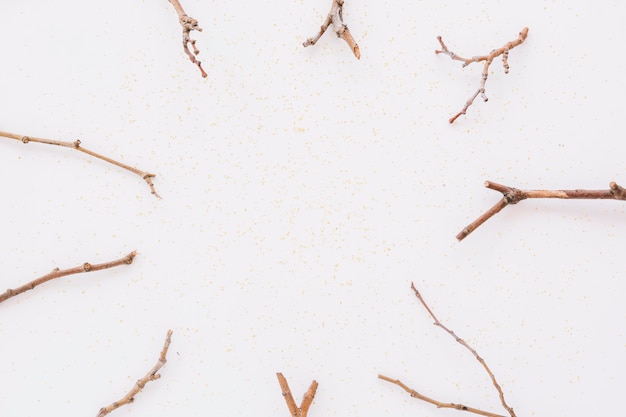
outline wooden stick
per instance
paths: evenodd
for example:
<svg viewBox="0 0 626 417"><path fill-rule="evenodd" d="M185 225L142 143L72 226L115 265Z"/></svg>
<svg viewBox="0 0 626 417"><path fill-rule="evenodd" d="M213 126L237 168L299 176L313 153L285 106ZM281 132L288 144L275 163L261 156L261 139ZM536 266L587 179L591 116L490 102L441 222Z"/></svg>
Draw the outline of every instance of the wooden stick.
<svg viewBox="0 0 626 417"><path fill-rule="evenodd" d="M196 40L191 39L190 32L194 30L202 32L202 28L198 27L198 21L186 14L182 6L178 0L169 0L175 9L179 17L179 22L182 27L183 33L182 42L184 51L187 55L192 63L194 63L199 69L203 78L205 78L209 75L203 69L200 61L196 57L200 52L196 45ZM189 44L193 48L193 54L189 49Z"/></svg>
<svg viewBox="0 0 626 417"><path fill-rule="evenodd" d="M138 380L129 392L119 400L114 402L107 406L100 409L96 417L102 417L122 406L133 402L135 395L141 391L148 382L159 379L161 375L157 373L165 364L167 362L166 357L171 341L172 330L168 330L164 344L158 360L154 366L145 376Z"/></svg>
<svg viewBox="0 0 626 417"><path fill-rule="evenodd" d="M460 115L465 115L467 110L472 104L479 94L485 103L488 99L485 93L485 86L488 76L488 70L494 58L502 55L503 65L505 74L509 73L508 55L510 50L524 42L528 34L528 28L523 28L519 34L518 38L513 41L507 43L502 47L494 50L487 55L475 56L471 58L464 58L449 50L443 41L441 36L436 37L441 46L441 50L436 50L435 53L448 55L451 59L463 62L462 68L474 62L484 62L481 80L479 87L476 91L466 102L461 111L449 119L449 123L453 123Z"/></svg>
<svg viewBox="0 0 626 417"><path fill-rule="evenodd" d="M79 140L72 142L61 141L43 138L39 138L0 131L0 137L10 138L21 142L25 144L31 143L31 142L58 146L73 149L104 161L119 167L140 176L149 186L152 194L159 198L161 198L156 191L152 179L156 175L142 170L141 170L92 151L81 146L81 141Z"/></svg>
<svg viewBox="0 0 626 417"><path fill-rule="evenodd" d="M63 270L56 268L49 273L41 277L19 287L15 289L8 289L2 294L0 294L0 303L1 303L15 296L32 289L39 285L54 279L74 274L86 272L92 272L111 268L122 265L130 265L136 255L136 251L135 250L122 258L109 262L98 264L85 263L79 266Z"/></svg>
<svg viewBox="0 0 626 417"><path fill-rule="evenodd" d="M484 185L488 188L501 192L504 196L492 207L467 226L456 236L457 240L461 241L481 225L508 205L516 204L523 200L533 198L583 199L601 199L626 200L626 190L614 182L610 182L608 190L522 190L492 182L486 181Z"/></svg>
<svg viewBox="0 0 626 417"><path fill-rule="evenodd" d="M483 358L466 342L457 336L454 332L439 321L412 282L411 287L420 302L434 321L434 325L440 327L453 337L456 341L472 353L477 360L483 367L489 376L494 386L497 391L502 405L507 411L510 417L516 417L514 410L506 403L503 392L493 373L488 366ZM407 391L411 396L432 404L440 408L450 408L490 417L503 417L501 415L485 411L477 408L466 406L462 404L446 403L428 397L410 388L399 380L390 378L379 374L379 378L397 385Z"/></svg>
<svg viewBox="0 0 626 417"><path fill-rule="evenodd" d="M309 409L314 399L318 385L318 384L314 379L309 388L304 395L300 407L297 406L294 399L286 379L285 378L282 373L276 373L281 388L283 397L284 397L292 417L306 417Z"/></svg>
<svg viewBox="0 0 626 417"><path fill-rule="evenodd" d="M342 38L348 45L357 59L360 59L360 52L359 47L352 36L347 26L343 21L342 11L344 0L334 0L329 13L321 27L319 32L313 37L306 40L303 44L304 47L315 45L331 24L332 24L338 37Z"/></svg>

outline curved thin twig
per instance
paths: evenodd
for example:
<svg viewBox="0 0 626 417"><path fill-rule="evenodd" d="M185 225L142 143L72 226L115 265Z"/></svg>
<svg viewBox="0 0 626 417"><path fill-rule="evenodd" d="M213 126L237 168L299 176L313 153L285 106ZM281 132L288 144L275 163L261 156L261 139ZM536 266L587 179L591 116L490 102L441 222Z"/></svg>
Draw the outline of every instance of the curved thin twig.
<svg viewBox="0 0 626 417"><path fill-rule="evenodd" d="M286 379L285 378L282 373L276 373L277 377L284 397L292 417L306 417L309 409L314 399L318 385L318 384L314 379L309 388L304 395L300 407L297 406L294 399Z"/></svg>
<svg viewBox="0 0 626 417"><path fill-rule="evenodd" d="M443 41L441 36L437 37L442 49L434 51L437 54L443 54L448 55L451 59L463 62L462 68L474 62L484 62L481 81L479 87L476 91L466 102L461 111L449 119L449 123L453 123L459 116L466 114L467 109L470 107L479 94L485 103L488 99L485 93L485 86L488 76L488 71L493 59L501 55L505 74L509 73L508 55L510 50L524 42L528 34L528 29L526 26L519 34L518 38L513 41L507 43L502 47L494 50L487 55L475 56L471 58L464 58L449 50Z"/></svg>
<svg viewBox="0 0 626 417"><path fill-rule="evenodd" d="M54 279L74 274L86 272L93 272L111 268L122 265L130 265L138 252L134 251L121 258L113 261L97 264L85 263L79 266L63 270L56 268L49 273L41 277L19 287L14 289L8 289L2 294L0 294L0 303L1 303L15 296L32 289L39 285Z"/></svg>
<svg viewBox="0 0 626 417"><path fill-rule="evenodd" d="M440 322L423 298L412 282L411 287L420 302L434 321L434 325L439 327L449 334L460 344L472 353L472 354L483 367L489 376L494 386L498 393L503 408L508 412L510 417L516 417L514 410L506 403L503 392L493 373L488 366L483 358L469 344L459 337L450 329ZM411 396L432 404L440 408L450 408L490 417L503 417L503 416L476 408L454 403L445 403L426 396L410 388L399 380L390 378L379 374L379 378L397 385L407 391Z"/></svg>
<svg viewBox="0 0 626 417"><path fill-rule="evenodd" d="M626 190L614 182L610 182L608 190L522 190L492 182L486 181L484 185L488 188L501 192L504 196L496 204L467 226L460 232L456 236L457 240L461 241L481 225L508 205L516 204L523 200L533 198L581 199L603 199L626 200Z"/></svg>
<svg viewBox="0 0 626 417"><path fill-rule="evenodd" d="M313 37L306 40L303 44L304 47L315 45L331 24L332 24L338 37L342 38L348 45L357 59L360 59L360 50L358 45L352 36L347 26L343 21L342 12L344 1L342 0L334 0L329 13L321 27L319 32Z"/></svg>
<svg viewBox="0 0 626 417"><path fill-rule="evenodd" d="M38 143L60 146L76 150L114 165L131 172L139 176L147 183L150 188L151 192L155 197L160 198L159 194L156 191L152 180L156 175L136 168L115 160L106 156L97 153L83 147L80 140L72 142L61 141L43 138L39 138L0 131L0 136L16 140L26 144L33 142Z"/></svg>
<svg viewBox="0 0 626 417"><path fill-rule="evenodd" d="M200 52L196 45L196 40L191 39L190 32L194 30L202 32L202 28L199 27L197 20L187 15L178 0L169 0L175 9L179 17L179 22L182 27L183 32L182 37L182 42L184 51L187 55L192 63L194 63L199 69L203 78L206 78L208 75L202 67L201 62L196 57ZM193 48L193 54L189 49L189 44Z"/></svg>
<svg viewBox="0 0 626 417"><path fill-rule="evenodd" d="M135 395L141 391L148 382L159 379L161 375L157 373L165 364L167 361L166 356L171 342L172 330L168 330L164 344L158 360L154 366L145 376L138 380L129 392L119 400L114 402L107 406L100 409L96 417L102 417L122 406L133 402Z"/></svg>

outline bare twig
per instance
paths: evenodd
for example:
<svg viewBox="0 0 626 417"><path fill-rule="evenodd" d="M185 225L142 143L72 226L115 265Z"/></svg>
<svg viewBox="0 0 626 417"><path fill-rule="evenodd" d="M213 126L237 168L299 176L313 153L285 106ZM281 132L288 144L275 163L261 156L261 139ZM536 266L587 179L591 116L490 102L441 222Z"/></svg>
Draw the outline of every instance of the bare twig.
<svg viewBox="0 0 626 417"><path fill-rule="evenodd" d="M506 43L503 47L494 50L487 55L475 56L471 58L464 58L449 50L443 41L441 36L437 37L442 49L434 51L437 54L443 54L448 55L451 59L463 62L462 68L472 63L484 61L482 76L479 87L476 91L467 101L461 111L448 120L451 124L460 116L466 114L466 111L479 94L485 103L488 99L485 93L485 86L488 76L488 71L493 59L501 55L505 74L509 73L508 55L510 50L524 42L528 34L528 28L524 28L519 34L518 38L513 41Z"/></svg>
<svg viewBox="0 0 626 417"><path fill-rule="evenodd" d="M508 205L515 204L525 199L532 198L582 199L603 199L626 200L626 190L614 182L610 182L608 190L523 190L487 181L483 184L488 188L501 192L503 196L501 200L479 217L463 229L456 237L460 241L466 237L487 220L499 212Z"/></svg>
<svg viewBox="0 0 626 417"><path fill-rule="evenodd" d="M317 390L318 384L314 379L309 388L304 395L300 407L297 406L290 390L288 383L282 373L276 373L284 397L292 417L306 417L309 409L312 403Z"/></svg>
<svg viewBox="0 0 626 417"><path fill-rule="evenodd" d="M138 380L130 391L123 397L119 400L114 402L107 406L100 409L96 417L102 417L122 406L133 402L135 395L141 391L148 382L159 379L161 375L157 373L165 364L167 362L166 357L171 342L172 330L168 330L164 344L158 360L154 366L145 376Z"/></svg>
<svg viewBox="0 0 626 417"><path fill-rule="evenodd" d="M112 164L131 172L141 177L149 186L152 194L159 198L161 198L156 191L152 180L156 175L142 170L141 170L92 151L81 146L81 141L79 140L72 142L61 141L49 139L32 137L0 131L0 136L20 141L25 144L33 142L38 143L60 146L76 150Z"/></svg>
<svg viewBox="0 0 626 417"><path fill-rule="evenodd" d="M417 298L433 319L435 325L443 329L455 339L459 343L472 353L488 374L492 382L498 393L502 405L507 411L511 417L516 417L514 410L505 401L503 392L493 373L484 360L467 342L457 336L454 332L439 321L422 297L412 282L411 286ZM399 386L409 393L411 396L432 404L440 408L450 408L462 411L467 411L476 414L492 417L502 417L501 415L489 412L479 409L473 407L469 407L462 404L448 403L441 402L425 396L410 388L398 380L387 377L379 374L379 378L387 381Z"/></svg>
<svg viewBox="0 0 626 417"><path fill-rule="evenodd" d="M122 258L109 262L98 264L85 263L79 266L63 270L56 268L49 273L41 277L19 287L15 289L8 289L2 294L0 294L0 304L8 299L20 294L46 282L54 279L74 274L86 272L92 272L107 269L126 264L126 265L130 265L136 255L136 251L135 250Z"/></svg>
<svg viewBox="0 0 626 417"><path fill-rule="evenodd" d="M199 27L197 20L187 15L178 0L169 0L175 9L179 17L179 22L182 27L183 33L182 42L184 51L187 55L192 63L193 63L198 67L201 72L202 77L206 78L208 74L203 69L200 61L195 57L200 53L195 44L196 40L191 39L190 32L194 30L202 32L202 28ZM189 49L189 44L193 48L193 54Z"/></svg>
<svg viewBox="0 0 626 417"><path fill-rule="evenodd" d="M360 60L360 52L359 47L352 36L347 26L343 23L342 11L344 0L334 0L329 13L321 27L319 32L312 38L307 39L303 44L304 47L315 45L331 24L332 24L338 37L344 39L353 52L356 58Z"/></svg>

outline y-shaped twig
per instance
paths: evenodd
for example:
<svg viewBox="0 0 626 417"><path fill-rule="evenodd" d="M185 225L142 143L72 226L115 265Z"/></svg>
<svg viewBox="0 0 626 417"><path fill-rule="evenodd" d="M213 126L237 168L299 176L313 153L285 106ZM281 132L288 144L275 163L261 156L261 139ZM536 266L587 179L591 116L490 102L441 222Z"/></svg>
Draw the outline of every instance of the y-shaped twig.
<svg viewBox="0 0 626 417"><path fill-rule="evenodd" d="M488 188L501 192L504 197L491 208L463 229L456 237L460 241L466 237L487 220L499 212L508 205L517 203L528 198L547 198L570 199L603 199L626 200L626 190L614 182L610 182L608 190L521 190L496 183L486 181L484 185Z"/></svg>
<svg viewBox="0 0 626 417"><path fill-rule="evenodd" d="M427 311L434 321L434 325L440 327L453 337L456 341L470 351L483 367L488 374L492 382L498 393L502 405L507 411L511 417L516 417L514 410L505 401L503 392L494 375L482 357L466 342L455 334L452 330L448 328L440 322L426 303L412 282L411 286L416 296ZM398 380L387 377L379 374L379 378L399 386L409 393L411 396L432 404L440 408L449 408L461 411L465 411L480 415L491 417L503 417L502 415L496 414L472 407L469 407L462 404L448 403L441 402L425 396L410 388Z"/></svg>
<svg viewBox="0 0 626 417"><path fill-rule="evenodd" d="M77 140L73 142L68 142L49 139L32 137L0 131L0 136L20 141L25 144L32 142L59 146L74 149L117 166L133 173L139 176L147 183L151 190L151 193L160 199L160 197L156 191L152 180L155 176L155 174L143 171L110 158L87 149L81 146L81 141Z"/></svg>
<svg viewBox="0 0 626 417"><path fill-rule="evenodd" d="M200 53L195 44L196 40L191 39L190 34L191 31L196 30L202 33L202 28L199 27L197 20L187 15L178 0L169 0L175 9L179 17L179 21L183 31L183 47L184 51L190 59L190 61L196 65L201 72L202 77L206 78L208 75L201 66L201 61L197 60L196 56ZM193 54L188 48L189 43L193 49Z"/></svg>
<svg viewBox="0 0 626 417"><path fill-rule="evenodd" d="M330 11L326 19L322 25L318 34L312 38L307 39L303 44L304 47L315 45L316 43L329 27L331 23L335 29L337 36L345 40L353 52L356 58L360 60L360 52L359 47L352 36L347 26L343 23L342 10L344 2L343 0L334 0Z"/></svg>
<svg viewBox="0 0 626 417"><path fill-rule="evenodd" d="M448 120L451 124L460 116L466 114L467 109L471 106L476 97L480 94L484 102L488 101L485 91L485 86L488 76L488 71L493 59L501 55L505 74L509 73L508 55L510 50L519 45L527 38L528 32L528 28L524 28L520 33L516 40L506 43L503 47L494 50L487 55L477 56L470 58L463 58L448 49L444 43L441 36L437 37L442 49L434 51L437 54L446 54L453 60L457 60L463 62L463 68L474 62L478 62L485 61L484 65L480 85L476 92L468 99L461 111Z"/></svg>
<svg viewBox="0 0 626 417"><path fill-rule="evenodd" d="M290 390L288 383L282 373L276 373L284 397L292 417L306 417L309 409L312 403L317 390L318 384L314 379L309 388L303 397L300 407L297 406Z"/></svg>
<svg viewBox="0 0 626 417"><path fill-rule="evenodd" d="M19 287L14 289L8 289L2 294L0 294L0 304L8 299L34 288L37 286L54 279L74 274L86 272L92 272L111 268L122 265L130 265L136 255L136 251L135 250L122 258L109 262L98 264L85 263L79 266L63 270L56 268L49 273L41 277Z"/></svg>
<svg viewBox="0 0 626 417"><path fill-rule="evenodd" d="M130 391L123 397L119 400L114 402L107 406L100 409L96 417L102 417L122 406L133 402L135 395L141 391L148 382L159 379L161 375L157 373L165 364L167 362L166 357L171 341L172 330L168 330L164 345L157 362L154 366L145 376L138 380Z"/></svg>

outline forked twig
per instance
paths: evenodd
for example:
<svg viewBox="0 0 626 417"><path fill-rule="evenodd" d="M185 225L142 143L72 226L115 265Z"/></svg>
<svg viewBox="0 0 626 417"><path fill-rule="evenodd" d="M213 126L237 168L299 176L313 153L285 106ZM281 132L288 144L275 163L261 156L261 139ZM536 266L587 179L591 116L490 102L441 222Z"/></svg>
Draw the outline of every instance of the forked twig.
<svg viewBox="0 0 626 417"><path fill-rule="evenodd" d="M73 142L60 141L56 140L27 136L0 131L0 136L20 141L25 144L32 142L59 146L76 150L112 164L131 172L141 177L149 186L152 194L159 198L161 198L156 191L152 180L156 175L142 170L141 170L92 151L87 149L81 145L81 141L77 140Z"/></svg>
<svg viewBox="0 0 626 417"><path fill-rule="evenodd" d="M288 384L282 373L276 373L281 388L283 397L284 397L292 417L306 417L309 409L314 399L318 385L318 384L314 379L309 388L304 395L300 407L297 406L294 399Z"/></svg>
<svg viewBox="0 0 626 417"><path fill-rule="evenodd" d="M487 55L475 56L471 58L464 58L449 50L443 41L441 36L437 37L442 49L434 51L437 54L443 54L448 55L451 59L463 62L462 68L472 63L484 61L482 76L479 87L476 91L466 102L461 111L449 119L449 123L453 123L459 116L466 114L467 110L479 94L485 103L488 99L485 93L485 86L488 76L488 71L493 59L501 55L505 74L509 73L508 55L510 50L524 42L528 34L528 28L524 28L519 34L518 38L513 41L507 43L501 48L493 50Z"/></svg>
<svg viewBox="0 0 626 417"><path fill-rule="evenodd" d="M0 294L0 304L8 299L34 288L37 286L54 279L74 274L86 272L92 272L111 268L122 265L130 265L136 255L136 251L135 250L122 258L109 262L98 264L85 263L79 266L63 270L56 268L49 273L41 277L19 287L14 289L8 289L2 294Z"/></svg>
<svg viewBox="0 0 626 417"><path fill-rule="evenodd" d="M505 401L503 392L493 373L484 360L467 342L457 336L454 332L439 321L422 297L412 282L411 287L420 302L434 320L434 325L443 329L455 339L459 343L472 353L488 374L492 382L498 393L502 405L507 411L511 417L516 417L514 410ZM461 404L449 403L442 402L423 395L407 386L399 380L390 378L379 374L379 378L397 385L407 391L411 396L432 404L440 408L449 408L469 412L480 415L492 417L504 417L501 415L497 414Z"/></svg>
<svg viewBox="0 0 626 417"><path fill-rule="evenodd" d="M166 357L171 342L172 330L168 330L164 344L158 360L154 366L145 376L138 380L136 382L132 389L123 397L119 400L114 402L107 406L100 409L96 417L102 417L122 406L133 402L135 395L139 393L148 382L159 379L161 375L157 373L165 364L167 362Z"/></svg>
<svg viewBox="0 0 626 417"><path fill-rule="evenodd" d="M501 192L503 196L501 200L479 217L467 226L456 236L457 240L461 241L487 220L499 212L508 205L515 204L523 200L531 198L583 199L603 199L626 200L626 190L614 182L610 182L608 190L523 190L487 181L483 184L488 188Z"/></svg>
<svg viewBox="0 0 626 417"><path fill-rule="evenodd" d="M346 24L343 22L342 11L344 0L334 0L329 13L321 27L319 32L312 38L307 39L303 44L304 47L315 45L331 24L332 24L338 37L344 39L353 52L356 58L360 60L360 52L359 47L352 36Z"/></svg>
<svg viewBox="0 0 626 417"><path fill-rule="evenodd" d="M190 32L194 30L202 32L202 28L199 27L197 20L187 15L178 0L169 0L175 9L179 17L179 22L182 27L183 32L182 40L184 52L186 53L192 63L194 63L199 69L203 78L206 78L208 75L202 67L201 62L196 57L200 52L195 45L196 40L190 38ZM193 48L193 54L189 49L189 44Z"/></svg>

